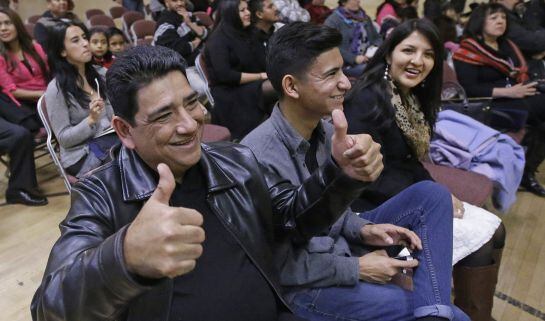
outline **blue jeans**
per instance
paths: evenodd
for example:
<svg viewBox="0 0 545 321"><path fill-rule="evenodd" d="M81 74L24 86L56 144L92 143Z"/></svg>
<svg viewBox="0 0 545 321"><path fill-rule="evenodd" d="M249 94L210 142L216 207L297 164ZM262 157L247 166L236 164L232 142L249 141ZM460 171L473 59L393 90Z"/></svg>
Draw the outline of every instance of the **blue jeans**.
<svg viewBox="0 0 545 321"><path fill-rule="evenodd" d="M413 185L374 210L362 214L364 218L377 223L389 223L407 228L418 234L422 241L423 250L411 254L419 260L419 266L415 269L413 279L414 291L407 291L393 284L383 285L361 282L352 287L333 287L302 290L293 296L291 303L296 315L311 320L378 320L383 321L392 320L413 320L427 316L436 316L452 320L470 321L469 317L450 303L452 264L452 245L453 235L452 200L449 192L442 186L428 181L424 181Z"/></svg>
<svg viewBox="0 0 545 321"><path fill-rule="evenodd" d="M140 12L144 14L144 7L143 0L122 0L122 6L131 11L136 11Z"/></svg>

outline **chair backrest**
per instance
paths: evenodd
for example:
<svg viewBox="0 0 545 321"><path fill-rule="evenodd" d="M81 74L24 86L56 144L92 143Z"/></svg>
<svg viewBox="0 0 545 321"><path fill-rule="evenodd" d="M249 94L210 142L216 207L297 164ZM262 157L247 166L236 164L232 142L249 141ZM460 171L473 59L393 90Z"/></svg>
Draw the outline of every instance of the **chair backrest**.
<svg viewBox="0 0 545 321"><path fill-rule="evenodd" d="M53 140L55 139L54 134L51 128L50 120L49 119L46 105L44 95L39 98L37 105L37 109L39 116L46 131L47 135L46 145L50 155L60 174L64 181L65 186L70 194L71 190L71 183L72 183L78 180L75 177L68 175L62 166L61 162L53 145Z"/></svg>
<svg viewBox="0 0 545 321"><path fill-rule="evenodd" d="M37 21L43 16L39 15L34 15L30 16L27 20L28 23L33 23L33 24L37 23Z"/></svg>
<svg viewBox="0 0 545 321"><path fill-rule="evenodd" d="M134 22L140 20L144 20L144 16L141 12L135 11L128 11L123 14L121 18L122 20L122 30L125 34L125 35L130 41L134 43L134 39L132 39L132 36L130 32L130 28Z"/></svg>
<svg viewBox="0 0 545 321"><path fill-rule="evenodd" d="M447 63L449 62L444 61L443 64L443 80L442 78L443 84L448 82L453 83L458 83L458 81L457 76L455 70Z"/></svg>
<svg viewBox="0 0 545 321"><path fill-rule="evenodd" d="M127 10L127 9L121 6L114 6L109 9L110 16L114 19L120 18Z"/></svg>
<svg viewBox="0 0 545 321"><path fill-rule="evenodd" d="M153 38L151 38L147 37L149 38L137 39L136 44L137 46L148 45L152 45L153 41Z"/></svg>
<svg viewBox="0 0 545 321"><path fill-rule="evenodd" d="M94 27L102 25L103 26L111 27L115 27L115 24L111 17L108 16L103 14L99 14L91 17L88 21L90 27Z"/></svg>
<svg viewBox="0 0 545 321"><path fill-rule="evenodd" d="M203 26L210 28L214 25L214 21L206 12L198 11L196 12L194 12L193 15L199 19Z"/></svg>
<svg viewBox="0 0 545 321"><path fill-rule="evenodd" d="M155 21L147 20L138 20L133 23L131 27L131 34L134 41L134 45L137 45L137 40L142 39L146 39L144 38L149 37L153 38L156 26L156 22Z"/></svg>
<svg viewBox="0 0 545 321"><path fill-rule="evenodd" d="M30 36L33 37L34 33L34 31L35 23L32 23L28 22L24 24L25 29L26 29Z"/></svg>
<svg viewBox="0 0 545 321"><path fill-rule="evenodd" d="M214 99L211 93L209 88L209 84L208 73L207 73L205 60L202 52L200 53L199 53L195 60L195 67L200 77L201 77L205 84L205 93L212 109L214 106Z"/></svg>
<svg viewBox="0 0 545 321"><path fill-rule="evenodd" d="M103 15L106 13L102 10L97 8L93 9L90 9L85 12L86 18L89 19L93 16L95 15L99 15L99 14Z"/></svg>

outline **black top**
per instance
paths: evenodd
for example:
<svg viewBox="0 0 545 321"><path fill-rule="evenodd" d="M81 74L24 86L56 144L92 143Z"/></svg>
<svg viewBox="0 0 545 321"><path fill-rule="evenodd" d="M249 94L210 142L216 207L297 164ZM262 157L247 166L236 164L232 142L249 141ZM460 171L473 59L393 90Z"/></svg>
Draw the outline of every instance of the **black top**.
<svg viewBox="0 0 545 321"><path fill-rule="evenodd" d="M454 65L459 82L464 88L468 97L491 97L492 95L493 88L504 87L509 83L513 85L516 84L516 80L507 76L495 68L488 66L483 66L473 65L462 61L454 60ZM515 53L511 46L506 41L498 41L499 50L496 50L488 46L482 42L478 42L483 46L491 53L498 57L508 61L511 60L515 66L519 66L520 62L517 58Z"/></svg>
<svg viewBox="0 0 545 321"><path fill-rule="evenodd" d="M344 110L348 123L348 134L370 134L374 141L380 144L383 157L384 168L379 178L367 187L358 199L351 206L354 211L361 212L375 208L414 183L425 180L433 180L428 172L413 153L402 132L393 119L386 121L382 119L376 119L369 109L377 103L377 95L371 88L366 88L344 103Z"/></svg>
<svg viewBox="0 0 545 321"><path fill-rule="evenodd" d="M156 45L163 46L174 50L180 54L186 61L189 66L194 66L195 59L200 51L198 50L201 46L197 48L193 48L190 42L196 39L197 37L196 33L188 27L184 28L180 28L184 20L183 16L172 10L166 10L161 13L159 20L157 22L154 36Z"/></svg>
<svg viewBox="0 0 545 321"><path fill-rule="evenodd" d="M210 80L212 86L239 86L242 72L251 73L256 73L265 72L265 59L261 44L257 40L252 29L237 32L228 30L225 28L217 28L212 34L207 42L205 52L206 65Z"/></svg>
<svg viewBox="0 0 545 321"><path fill-rule="evenodd" d="M545 30L543 29L531 30L525 26L521 18L516 14L513 11L507 10L508 32L507 36L519 47L524 54L528 56L545 51Z"/></svg>
<svg viewBox="0 0 545 321"><path fill-rule="evenodd" d="M48 10L43 13L41 18L37 22L34 28L33 38L46 50L48 34L48 29L54 24L52 20L56 17ZM67 12L63 18L80 21L76 15L71 12Z"/></svg>
<svg viewBox="0 0 545 321"><path fill-rule="evenodd" d="M171 200L172 205L196 209L204 216L203 226L206 236L203 246L203 254L197 261L196 268L187 274L174 279L174 285L171 309L170 320L229 321L278 320L275 294L255 266L249 259L235 239L216 215L211 210L206 200L206 188L200 166L194 166L186 174L181 186L178 184Z"/></svg>
<svg viewBox="0 0 545 321"><path fill-rule="evenodd" d="M241 73L256 73L265 72L265 52L262 45L257 40L251 28L244 31L232 31L221 27L213 31L207 43L204 51L206 66L210 82L211 92L216 103L212 112L212 123L227 127L230 131L233 139L239 140L256 127L265 119L268 111L264 107L262 92L262 80L240 84Z"/></svg>

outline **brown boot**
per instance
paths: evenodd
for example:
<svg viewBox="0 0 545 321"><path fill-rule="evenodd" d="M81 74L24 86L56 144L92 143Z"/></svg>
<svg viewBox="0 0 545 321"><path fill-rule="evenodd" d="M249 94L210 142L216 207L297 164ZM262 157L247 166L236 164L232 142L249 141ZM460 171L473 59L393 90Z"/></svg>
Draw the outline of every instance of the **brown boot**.
<svg viewBox="0 0 545 321"><path fill-rule="evenodd" d="M495 263L487 266L473 267L455 266L453 271L455 299L453 303L461 309L474 321L492 321L491 313L493 304L493 299L498 276L499 263Z"/></svg>

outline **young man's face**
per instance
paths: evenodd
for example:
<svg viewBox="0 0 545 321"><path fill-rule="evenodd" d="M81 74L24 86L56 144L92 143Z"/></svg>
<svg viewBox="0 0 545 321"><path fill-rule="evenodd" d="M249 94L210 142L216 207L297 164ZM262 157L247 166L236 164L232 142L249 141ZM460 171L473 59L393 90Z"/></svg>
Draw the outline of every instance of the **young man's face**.
<svg viewBox="0 0 545 321"><path fill-rule="evenodd" d="M50 0L46 3L48 8L55 16L60 17L64 16L68 10L68 1L66 0Z"/></svg>
<svg viewBox="0 0 545 321"><path fill-rule="evenodd" d="M329 115L335 109L343 109L344 96L351 87L349 80L342 71L343 63L342 57L338 48L334 48L320 54L307 71L304 77L296 77L298 94L299 106L319 118Z"/></svg>
<svg viewBox="0 0 545 321"><path fill-rule="evenodd" d="M261 20L265 22L272 23L278 22L280 20L279 13L275 5L272 0L265 0L262 2L263 8L261 11L256 11L256 16Z"/></svg>
<svg viewBox="0 0 545 321"><path fill-rule="evenodd" d="M135 125L129 129L129 139L139 156L152 168L156 168L159 163L164 163L169 166L176 178L180 178L185 171L197 163L201 156L201 149L200 145L204 120L204 108L197 99L198 95L190 86L185 76L179 71L172 71L165 76L154 80L148 85L138 90L137 96L138 106L138 111L135 116Z"/></svg>
<svg viewBox="0 0 545 321"><path fill-rule="evenodd" d="M187 11L186 10L186 1L184 0L165 0L165 4L166 8L172 11L175 11L179 13Z"/></svg>

